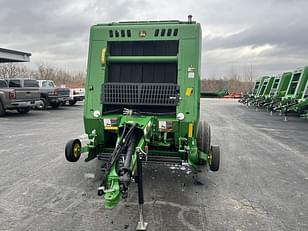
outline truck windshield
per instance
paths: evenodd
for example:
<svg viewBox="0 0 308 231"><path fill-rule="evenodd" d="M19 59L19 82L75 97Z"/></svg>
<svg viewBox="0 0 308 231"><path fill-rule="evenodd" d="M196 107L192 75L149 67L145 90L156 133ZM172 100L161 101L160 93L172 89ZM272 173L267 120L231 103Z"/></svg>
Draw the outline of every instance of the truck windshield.
<svg viewBox="0 0 308 231"><path fill-rule="evenodd" d="M20 80L9 80L9 87L14 87L18 88L22 86L21 85Z"/></svg>
<svg viewBox="0 0 308 231"><path fill-rule="evenodd" d="M55 87L54 83L52 81L48 81L48 87L53 88Z"/></svg>
<svg viewBox="0 0 308 231"><path fill-rule="evenodd" d="M2 80L0 80L0 88L4 88L8 87L6 81Z"/></svg>
<svg viewBox="0 0 308 231"><path fill-rule="evenodd" d="M39 87L38 82L35 80L24 80L24 87Z"/></svg>
<svg viewBox="0 0 308 231"><path fill-rule="evenodd" d="M55 86L53 82L51 81L43 81L42 83L42 87L49 88L54 88Z"/></svg>

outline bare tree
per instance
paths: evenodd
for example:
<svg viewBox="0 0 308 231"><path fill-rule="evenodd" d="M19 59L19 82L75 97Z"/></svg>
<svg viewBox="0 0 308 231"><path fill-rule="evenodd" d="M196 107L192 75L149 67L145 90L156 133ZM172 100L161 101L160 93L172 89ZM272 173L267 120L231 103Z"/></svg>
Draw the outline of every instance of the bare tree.
<svg viewBox="0 0 308 231"><path fill-rule="evenodd" d="M0 65L0 77L3 78L23 77L25 77L29 76L30 70L23 65L22 64L12 63L5 63Z"/></svg>

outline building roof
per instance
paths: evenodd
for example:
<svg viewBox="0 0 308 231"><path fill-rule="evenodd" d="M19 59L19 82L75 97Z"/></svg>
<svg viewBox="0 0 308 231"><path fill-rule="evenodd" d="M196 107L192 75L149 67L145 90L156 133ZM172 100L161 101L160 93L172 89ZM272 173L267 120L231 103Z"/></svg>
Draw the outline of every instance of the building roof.
<svg viewBox="0 0 308 231"><path fill-rule="evenodd" d="M29 62L30 60L31 53L24 52L13 50L2 48L0 48L0 63L17 62Z"/></svg>

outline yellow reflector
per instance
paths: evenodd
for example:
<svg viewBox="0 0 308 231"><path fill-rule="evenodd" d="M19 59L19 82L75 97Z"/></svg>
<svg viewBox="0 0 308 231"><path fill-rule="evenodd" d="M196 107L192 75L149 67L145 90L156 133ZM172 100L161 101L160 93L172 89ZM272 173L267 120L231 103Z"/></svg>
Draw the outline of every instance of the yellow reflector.
<svg viewBox="0 0 308 231"><path fill-rule="evenodd" d="M102 48L101 58L101 62L102 64L106 64L106 48Z"/></svg>
<svg viewBox="0 0 308 231"><path fill-rule="evenodd" d="M118 127L114 126L105 126L104 129L107 130L118 130Z"/></svg>
<svg viewBox="0 0 308 231"><path fill-rule="evenodd" d="M193 89L194 88L186 88L185 96L186 95L187 96L191 96Z"/></svg>
<svg viewBox="0 0 308 231"><path fill-rule="evenodd" d="M190 123L188 125L188 138L192 138L193 134L193 125L194 124Z"/></svg>

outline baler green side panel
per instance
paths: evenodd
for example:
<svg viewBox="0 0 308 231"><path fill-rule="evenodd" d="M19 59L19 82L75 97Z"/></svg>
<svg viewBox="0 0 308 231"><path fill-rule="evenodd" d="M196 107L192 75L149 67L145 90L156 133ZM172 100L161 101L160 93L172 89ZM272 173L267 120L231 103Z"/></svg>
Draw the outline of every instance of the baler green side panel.
<svg viewBox="0 0 308 231"><path fill-rule="evenodd" d="M268 81L267 81L269 77L268 76L264 76L264 78L263 76L260 82L260 86L256 94L256 97L264 96L263 95L267 86Z"/></svg>
<svg viewBox="0 0 308 231"><path fill-rule="evenodd" d="M303 70L301 81L300 81L296 91L296 97L297 99L301 99L303 98L306 87L306 86L308 79L308 67L305 67Z"/></svg>
<svg viewBox="0 0 308 231"><path fill-rule="evenodd" d="M89 134L95 129L96 133L98 137L97 140L103 140L103 130L97 128L102 128L101 122L93 117L93 112L97 110L101 111L102 106L100 101L101 93L101 85L104 81L105 75L105 66L102 65L100 61L101 59L101 51L106 45L106 41L101 40L99 41L92 41L90 44L88 62L87 80L86 87L86 101L84 111L84 122L86 133Z"/></svg>
<svg viewBox="0 0 308 231"><path fill-rule="evenodd" d="M290 82L292 75L292 73L290 72L285 72L287 73L283 73L283 76L282 74L281 79L275 95L276 96L280 97L284 97L287 91L288 86Z"/></svg>
<svg viewBox="0 0 308 231"><path fill-rule="evenodd" d="M264 89L263 92L264 91L266 86L264 86L265 79L270 78L267 76L263 76L262 78L261 76L259 87L258 88L255 96L258 97L261 95L262 91L262 89Z"/></svg>
<svg viewBox="0 0 308 231"><path fill-rule="evenodd" d="M305 68L296 69L293 73L290 82L288 86L287 92L284 98L282 99L299 99L302 97L303 93L308 77L308 67L303 67ZM300 74L300 78L299 76L298 80L295 80L296 74L297 76L299 72ZM294 90L294 86L296 83L296 87L295 90L292 91L293 88Z"/></svg>
<svg viewBox="0 0 308 231"><path fill-rule="evenodd" d="M273 85L275 78L276 77L270 77L268 80L268 81L267 85L263 94L263 96L268 96L269 95Z"/></svg>

